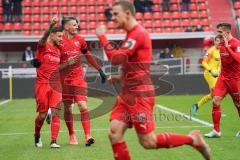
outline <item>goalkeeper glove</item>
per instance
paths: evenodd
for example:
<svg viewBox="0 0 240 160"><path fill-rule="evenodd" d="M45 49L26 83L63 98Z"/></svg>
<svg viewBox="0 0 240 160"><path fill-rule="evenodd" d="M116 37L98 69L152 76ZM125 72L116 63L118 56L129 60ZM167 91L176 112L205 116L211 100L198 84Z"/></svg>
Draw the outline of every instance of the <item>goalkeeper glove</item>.
<svg viewBox="0 0 240 160"><path fill-rule="evenodd" d="M37 59L36 58L32 60L31 61L31 65L32 63L33 67L38 68L41 66L41 62Z"/></svg>
<svg viewBox="0 0 240 160"><path fill-rule="evenodd" d="M218 71L214 70L210 70L209 72L210 72L212 76L216 78L217 76L218 78Z"/></svg>
<svg viewBox="0 0 240 160"><path fill-rule="evenodd" d="M102 69L100 69L98 70L101 78L101 82L104 83L106 82L107 78L106 74L104 73Z"/></svg>

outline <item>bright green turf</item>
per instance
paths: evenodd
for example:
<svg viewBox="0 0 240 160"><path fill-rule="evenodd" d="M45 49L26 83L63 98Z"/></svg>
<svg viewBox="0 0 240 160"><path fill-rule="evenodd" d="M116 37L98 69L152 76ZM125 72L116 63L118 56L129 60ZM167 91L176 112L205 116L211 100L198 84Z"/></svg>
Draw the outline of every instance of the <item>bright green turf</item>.
<svg viewBox="0 0 240 160"><path fill-rule="evenodd" d="M108 119L108 114L92 121L92 133L96 140L96 143L91 147L87 149L84 145L84 137L83 132L77 132L79 145L75 146L68 145L68 136L64 122L61 120L61 130L64 131L60 133L58 141L61 146L61 149L49 149L50 133L48 132L42 134L42 139L44 146L41 150L34 147L33 141L34 119L36 115L35 110L35 103L33 99L25 99L23 100L16 100L0 106L0 159L27 160L38 159L51 160L49 159L64 160L68 159L71 160L112 160L112 153L107 136L107 130L93 130L96 129L107 129L109 124ZM223 102L222 109L227 116L222 119L222 128L223 136L219 139L206 139L212 148L213 154L213 160L237 160L239 154L240 138L234 137L239 128L237 114L229 97ZM194 160L200 160L203 158L194 150L187 146L169 150L164 149L160 150L144 150L138 143L134 130L129 130L125 137L129 147L133 160ZM203 125L182 118L178 121L174 120L169 121L161 119L160 114L171 115L171 113L160 111L156 108L157 126L163 128L155 130L158 132L175 132L187 134L191 130L196 128L179 128L182 126L198 126L202 133L205 133L211 130L211 128L202 127ZM157 103L182 112L188 113L192 103L201 96L160 96L156 101ZM197 118L211 122L211 104L209 103L199 110ZM91 108L96 107L101 101L94 99L89 99L89 105ZM3 133L21 133L23 132L26 134L18 135L3 135ZM75 123L75 129L81 130L80 123ZM49 126L45 124L42 130L49 131Z"/></svg>

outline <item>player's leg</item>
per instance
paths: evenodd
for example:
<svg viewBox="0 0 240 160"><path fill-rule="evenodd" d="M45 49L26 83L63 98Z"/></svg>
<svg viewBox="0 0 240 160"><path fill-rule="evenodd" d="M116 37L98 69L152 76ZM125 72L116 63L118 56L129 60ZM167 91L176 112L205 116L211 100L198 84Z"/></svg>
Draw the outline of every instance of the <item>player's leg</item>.
<svg viewBox="0 0 240 160"><path fill-rule="evenodd" d="M52 116L51 131L51 145L50 143L51 148L60 148L60 145L57 144L57 138L59 133L60 127L60 114L59 112L60 110L56 108L51 108Z"/></svg>
<svg viewBox="0 0 240 160"><path fill-rule="evenodd" d="M204 74L204 77L206 81L208 84L210 91L210 93L202 97L197 103L192 105L192 115L196 115L197 112L199 108L203 106L205 104L213 99L211 92L215 85L217 80L218 79L210 75L206 74Z"/></svg>
<svg viewBox="0 0 240 160"><path fill-rule="evenodd" d="M167 148L171 148L178 147L184 145L189 145L191 146L201 153L203 157L207 160L210 160L211 154L210 148L202 136L199 131L192 131L187 135L178 134L172 133L164 133L158 134L156 135L153 131L149 133L143 134L138 133L138 136L140 144L146 149L152 149Z"/></svg>
<svg viewBox="0 0 240 160"><path fill-rule="evenodd" d="M128 127L128 125L124 122L118 120L113 119L110 123L110 128L108 136L111 143L114 156L114 159L117 160L129 160L131 159L130 156L127 146L124 139L124 134L126 130Z"/></svg>
<svg viewBox="0 0 240 160"><path fill-rule="evenodd" d="M95 141L91 134L90 129L91 128L90 115L87 104L85 97L84 99L81 100L83 101L78 101L77 103L79 107L80 113L80 118L81 122L85 135L86 142L86 146L91 146Z"/></svg>
<svg viewBox="0 0 240 160"><path fill-rule="evenodd" d="M35 146L38 147L42 147L42 144L40 132L42 127L47 114L47 112L39 112L36 118L35 119L35 131L34 136Z"/></svg>
<svg viewBox="0 0 240 160"><path fill-rule="evenodd" d="M49 108L46 119L47 124L50 124L51 122L52 117L51 114L51 109Z"/></svg>
<svg viewBox="0 0 240 160"><path fill-rule="evenodd" d="M221 115L221 111L220 106L221 102L227 93L228 90L227 87L225 80L224 81L221 77L219 78L218 79L216 85L213 92L213 101L212 114L212 118L214 126L213 130L210 132L204 135L205 137L212 138L219 137L221 136L220 125Z"/></svg>
<svg viewBox="0 0 240 160"><path fill-rule="evenodd" d="M73 115L72 111L73 105L73 96L69 96L63 95L64 112L64 119L69 132L69 136L70 140L69 140L70 142L69 143L73 145L77 145L78 144L74 129Z"/></svg>

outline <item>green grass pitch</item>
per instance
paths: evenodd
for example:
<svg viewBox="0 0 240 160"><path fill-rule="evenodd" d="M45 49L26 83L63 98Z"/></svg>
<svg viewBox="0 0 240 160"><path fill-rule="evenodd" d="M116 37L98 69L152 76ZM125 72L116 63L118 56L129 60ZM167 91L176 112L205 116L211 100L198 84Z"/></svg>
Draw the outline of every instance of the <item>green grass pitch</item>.
<svg viewBox="0 0 240 160"><path fill-rule="evenodd" d="M109 141L107 135L109 123L108 118L109 114L106 114L96 119L92 120L92 134L96 140L96 143L91 147L85 147L84 142L84 135L81 126L79 122L74 122L79 144L75 146L68 145L68 135L64 121L61 121L61 131L59 135L58 142L62 147L59 149L51 149L49 145L50 141L50 126L45 123L42 129L43 133L42 134L43 148L39 149L34 147L33 139L34 123L34 119L36 115L35 108L35 103L34 99L20 99L18 100L14 100L0 106L0 160L33 160L37 159L50 160L54 159L59 160L112 160L113 158ZM222 129L222 137L218 139L206 139L212 149L212 160L235 160L239 159L240 137L235 136L238 130L240 130L239 121L236 110L231 100L228 96L223 102L222 107L222 112L227 115L221 119ZM201 160L203 159L200 154L188 146L181 147L173 149L145 150L139 145L134 129L131 129L126 132L125 138L133 160ZM156 133L165 132L173 132L187 134L190 130L197 129L204 133L208 132L212 129L199 123L185 119L174 114L155 108L156 122ZM187 96L161 96L156 98L156 103L181 112L189 113L191 105L202 96ZM196 117L207 122L211 122L211 103L208 103L200 109ZM90 98L88 103L91 110L92 109L102 102L98 99ZM77 113L77 108L75 105L75 110Z"/></svg>

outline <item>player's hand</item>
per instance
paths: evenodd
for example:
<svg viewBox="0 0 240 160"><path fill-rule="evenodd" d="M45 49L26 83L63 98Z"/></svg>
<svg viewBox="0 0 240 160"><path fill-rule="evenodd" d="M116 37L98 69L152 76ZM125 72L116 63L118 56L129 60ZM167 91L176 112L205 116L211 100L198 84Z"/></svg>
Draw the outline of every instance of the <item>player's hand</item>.
<svg viewBox="0 0 240 160"><path fill-rule="evenodd" d="M110 75L108 79L107 79L109 83L114 85L120 82L120 76L118 75L111 75L111 77Z"/></svg>
<svg viewBox="0 0 240 160"><path fill-rule="evenodd" d="M211 70L210 72L213 77L218 77L219 74L218 71L214 70Z"/></svg>
<svg viewBox="0 0 240 160"><path fill-rule="evenodd" d="M223 37L224 43L226 47L229 47L228 40L228 36L226 32L223 34Z"/></svg>
<svg viewBox="0 0 240 160"><path fill-rule="evenodd" d="M56 14L51 20L51 22L50 20L51 25L55 25L59 20L58 16Z"/></svg>
<svg viewBox="0 0 240 160"><path fill-rule="evenodd" d="M107 78L106 74L104 73L102 69L100 69L99 72L101 79L101 83L105 83L106 82Z"/></svg>
<svg viewBox="0 0 240 160"><path fill-rule="evenodd" d="M101 35L105 35L107 31L107 29L105 25L101 25L97 27L96 30L96 34L97 36Z"/></svg>

